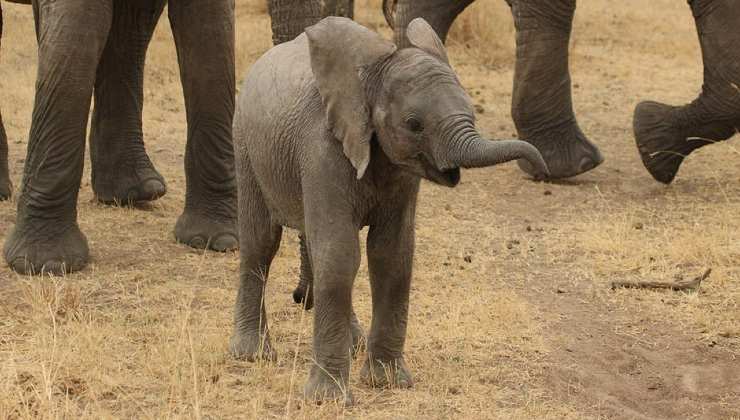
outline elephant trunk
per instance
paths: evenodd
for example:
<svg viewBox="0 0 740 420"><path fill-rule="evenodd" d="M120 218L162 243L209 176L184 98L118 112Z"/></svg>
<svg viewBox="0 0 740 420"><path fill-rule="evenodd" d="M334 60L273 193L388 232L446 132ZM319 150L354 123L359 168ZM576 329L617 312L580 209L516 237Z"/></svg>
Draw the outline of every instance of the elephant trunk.
<svg viewBox="0 0 740 420"><path fill-rule="evenodd" d="M523 159L533 167L535 179L544 179L550 176L548 167L539 151L529 143L519 140L507 140L491 141L483 139L474 127L472 122L462 122L452 126L443 137L448 145L435 151L435 159L439 166L449 168L453 167L474 168L491 166L519 159Z"/></svg>

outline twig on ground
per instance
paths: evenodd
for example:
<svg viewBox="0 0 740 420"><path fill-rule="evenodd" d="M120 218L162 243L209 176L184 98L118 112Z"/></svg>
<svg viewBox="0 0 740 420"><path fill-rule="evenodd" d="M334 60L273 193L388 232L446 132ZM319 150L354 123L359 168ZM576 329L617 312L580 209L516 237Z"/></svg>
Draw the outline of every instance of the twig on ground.
<svg viewBox="0 0 740 420"><path fill-rule="evenodd" d="M611 283L611 289L624 288L653 289L668 289L676 291L694 291L698 290L703 280L706 280L709 276L711 272L711 268L709 268L701 275L689 280L678 280L674 282L644 281L616 281Z"/></svg>

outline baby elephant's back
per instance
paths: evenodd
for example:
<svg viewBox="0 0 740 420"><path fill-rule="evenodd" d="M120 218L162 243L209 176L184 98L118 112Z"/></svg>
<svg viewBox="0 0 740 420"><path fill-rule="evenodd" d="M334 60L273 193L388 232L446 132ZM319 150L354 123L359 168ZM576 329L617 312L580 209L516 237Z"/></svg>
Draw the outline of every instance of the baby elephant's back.
<svg viewBox="0 0 740 420"><path fill-rule="evenodd" d="M281 44L271 49L255 62L248 71L240 90L234 124L236 142L242 141L253 142L258 141L259 134L270 136L274 132L282 132L284 124L294 121L305 108L315 90L315 82L311 69L307 38L302 34L293 41ZM238 135L243 129L249 132L244 136Z"/></svg>

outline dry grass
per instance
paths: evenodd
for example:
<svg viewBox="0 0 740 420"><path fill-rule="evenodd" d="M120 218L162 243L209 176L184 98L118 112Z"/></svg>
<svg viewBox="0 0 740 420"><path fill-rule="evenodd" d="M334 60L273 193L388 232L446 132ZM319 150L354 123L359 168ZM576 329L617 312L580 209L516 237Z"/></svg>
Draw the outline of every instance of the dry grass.
<svg viewBox="0 0 740 420"><path fill-rule="evenodd" d="M451 29L448 42L451 47L455 48L466 55L466 59L491 68L499 68L511 65L514 61L515 44L514 39L515 31L510 9L505 1L491 0L479 0L468 7L458 18Z"/></svg>
<svg viewBox="0 0 740 420"><path fill-rule="evenodd" d="M93 261L85 271L65 278L26 278L0 269L0 418L324 418L493 418L740 417L737 359L740 355L740 289L739 256L740 166L731 143L710 147L689 159L671 188L653 184L638 161L631 134L631 108L638 99L649 97L675 103L691 100L700 87L701 67L691 16L685 4L662 0L651 3L629 0L620 8L604 0L580 3L575 25L572 60L575 103L583 128L602 148L608 160L600 169L565 184L536 184L524 181L514 166L465 172L462 184L453 191L423 182L418 218L417 251L406 358L417 382L413 390L375 390L356 381L361 358L353 365L352 387L359 404L348 410L332 404L317 406L300 401L300 391L310 365L311 317L292 304L290 295L299 269L296 235L289 232L274 263L268 285L267 304L273 339L280 356L277 364L234 361L227 352L238 265L236 254L202 253L174 243L171 230L183 204L184 111L174 49L166 18L160 24L149 52L145 98L145 134L151 158L168 181L169 195L143 209L120 209L94 204L86 171L79 201L79 222L91 245ZM505 3L482 0L465 13L451 35L451 57L462 80L484 112L478 117L483 130L494 136L510 136L514 130L508 116L512 74L511 22ZM12 176L18 185L29 127L35 72L35 48L30 8L4 3L5 33L0 70L0 100L10 139ZM238 76L270 45L269 23L261 1L237 2ZM639 278L669 279L676 274L692 275L712 266L713 274L698 294L608 290L610 281ZM366 268L362 266L355 287L356 309L363 325L369 325L370 304ZM377 0L358 1L357 20L387 33ZM15 218L15 203L0 203L0 230L6 231Z"/></svg>

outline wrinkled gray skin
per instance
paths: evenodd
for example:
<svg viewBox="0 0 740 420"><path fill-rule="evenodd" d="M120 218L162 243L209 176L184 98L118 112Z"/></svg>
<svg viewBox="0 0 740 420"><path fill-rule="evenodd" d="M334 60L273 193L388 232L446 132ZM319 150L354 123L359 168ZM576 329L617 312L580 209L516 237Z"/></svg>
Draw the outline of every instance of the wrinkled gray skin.
<svg viewBox="0 0 740 420"><path fill-rule="evenodd" d="M354 10L354 0L269 0L268 7L271 18L273 38L273 44L277 45L294 39L299 35L303 33L306 28L317 23L323 18L329 16L340 16L352 19ZM293 293L293 298L296 303L303 304L306 310L310 310L313 306L313 298L311 293L312 275L311 263L304 236L300 234L300 245L301 259L299 283ZM364 340L364 335L361 327L353 310L352 337L354 354L358 351Z"/></svg>
<svg viewBox="0 0 740 420"><path fill-rule="evenodd" d="M11 197L12 187L9 175L8 160L8 147L7 138L3 123L1 110L0 113L0 201L6 200ZM2 38L3 24L2 5L0 2L0 53L2 50Z"/></svg>
<svg viewBox="0 0 740 420"><path fill-rule="evenodd" d="M274 45L293 40L308 27L317 23L323 18L329 16L339 16L353 18L354 10L354 0L268 0L268 11L271 17L271 25Z"/></svg>
<svg viewBox="0 0 740 420"><path fill-rule="evenodd" d="M449 66L442 42L422 18L410 23L408 33L413 48L398 50L394 44L346 18L330 17L311 27L295 40L274 47L254 64L244 80L234 122L241 247L240 283L235 310L235 325L230 347L236 357L274 359L276 355L269 336L263 295L270 264L278 248L283 227L295 228L305 235L314 281L314 363L304 390L306 398L352 400L348 382L352 339L352 286L360 261L358 230L369 226L367 249L373 307L362 378L373 386L412 386L412 379L403 358L414 246L414 223L417 194L421 177L452 188L460 181L460 167L481 167L526 158L539 178L550 175L537 148L518 140L493 142L482 139L475 128L472 103Z"/></svg>
<svg viewBox="0 0 740 420"><path fill-rule="evenodd" d="M672 106L650 101L640 103L635 110L633 123L636 142L643 163L652 176L658 181L668 184L674 179L684 158L693 151L703 146L728 139L740 130L740 29L740 3L735 0L693 0L689 2L696 23L704 66L704 81L700 95L692 103L682 106Z"/></svg>
<svg viewBox="0 0 740 420"><path fill-rule="evenodd" d="M592 169L603 161L598 150L582 133L573 114L568 67L568 45L572 21L576 6L576 0L507 0L512 9L516 30L517 56L512 107L512 115L521 138L533 144L542 152L554 178L566 178ZM634 114L635 138L643 163L653 177L660 182L671 183L685 157L699 147L733 137L740 126L740 33L740 9L736 0L689 0L699 34L705 71L702 92L696 100L684 106L672 106L650 101L639 103ZM474 0L384 0L384 14L394 29L395 40L403 46L406 41L403 28L415 17L425 17L444 40L454 18ZM523 170L528 171L526 164L521 164Z"/></svg>
<svg viewBox="0 0 740 420"><path fill-rule="evenodd" d="M603 162L603 158L599 150L581 131L573 111L570 75L568 65L568 48L572 22L576 6L576 0L506 0L511 8L516 30L516 59L512 105L512 116L518 132L518 137L536 146L546 160L553 179L572 177L591 170ZM408 45L404 29L413 18L422 17L430 23L444 41L454 20L474 0L384 0L383 11L389 23L394 29L394 37L398 45ZM520 162L520 167L526 172L531 173L532 169L526 162Z"/></svg>
<svg viewBox="0 0 740 420"><path fill-rule="evenodd" d="M97 1L71 0L66 1L39 0L33 4L39 44L39 66L36 96L25 168L18 201L17 223L6 239L4 254L11 268L22 273L48 272L58 274L81 269L89 259L88 243L76 223L76 204L83 164L86 122L93 92L95 101L90 137L93 189L100 202L152 201L164 194L167 188L145 152L141 127L144 57L153 31L166 0ZM185 208L175 227L176 240L196 247L224 250L237 248L236 206L231 129L235 95L234 62L234 0L221 0L198 3L191 0L171 0L169 4L169 16L176 44L185 100L188 127L185 166L187 184Z"/></svg>

